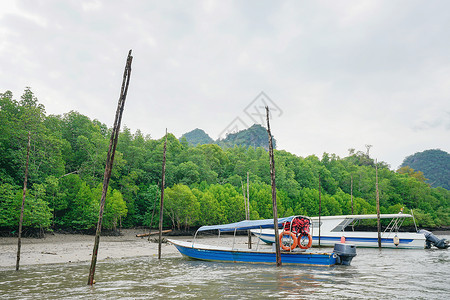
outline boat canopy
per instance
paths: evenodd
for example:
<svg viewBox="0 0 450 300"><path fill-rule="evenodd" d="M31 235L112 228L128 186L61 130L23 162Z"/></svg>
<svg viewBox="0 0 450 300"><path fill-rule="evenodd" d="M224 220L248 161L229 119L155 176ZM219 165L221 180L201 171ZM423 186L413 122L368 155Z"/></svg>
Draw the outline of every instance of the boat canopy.
<svg viewBox="0 0 450 300"><path fill-rule="evenodd" d="M246 220L234 223L219 225L213 225L203 226L198 229L198 231L215 230L223 231L224 232L238 230L245 230L261 228L274 228L274 219L264 219L262 220ZM278 218L278 226L284 225L283 223L292 221L293 218L297 217L301 217L306 218L303 216L289 216L291 217Z"/></svg>

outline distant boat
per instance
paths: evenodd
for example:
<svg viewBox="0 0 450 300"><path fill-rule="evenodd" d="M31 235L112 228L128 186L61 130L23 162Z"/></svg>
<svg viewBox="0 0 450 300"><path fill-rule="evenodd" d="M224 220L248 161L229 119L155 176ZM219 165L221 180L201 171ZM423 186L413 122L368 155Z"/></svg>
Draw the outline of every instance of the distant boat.
<svg viewBox="0 0 450 300"><path fill-rule="evenodd" d="M312 228L311 233L313 246L318 246L319 240L319 225L320 227L320 246L331 246L340 241L353 244L359 247L378 247L378 233L375 231L356 231L352 230L357 222L361 220L373 219L377 219L377 214L369 214L365 215L350 215L328 216L321 217L321 225L318 217L312 217ZM403 222L407 218L414 218L409 214L397 213L399 214L380 214L380 219L391 219L391 221L384 231L381 232L381 247L386 248L419 249L429 248L433 246L438 248L445 249L449 247L448 241L444 239L439 239L430 232L425 230L420 230L416 232L401 232L399 230ZM262 230L251 230L252 233L266 243L274 243L274 229L264 229Z"/></svg>
<svg viewBox="0 0 450 300"><path fill-rule="evenodd" d="M274 224L273 219L243 221L235 223L200 227L196 233L192 242L180 241L171 239L167 240L174 245L182 255L195 259L210 261L247 263L263 263L276 264L276 252L274 248L266 245L259 245L259 240L255 249L239 249L235 247L235 239L237 230L248 230L258 228L261 230L264 228L273 228ZM353 257L356 256L356 246L348 244L337 244L333 252L314 252L309 249L302 249L296 248L297 244L289 244L289 240L297 242L290 233L286 233L289 246L284 245L283 239L283 247L289 249L281 251L281 260L283 264L330 266L338 264L349 265ZM233 244L229 246L208 245L197 243L197 233L208 230L218 230L220 239L220 232L234 232ZM278 219L278 225L282 225L292 221L300 216L292 216Z"/></svg>

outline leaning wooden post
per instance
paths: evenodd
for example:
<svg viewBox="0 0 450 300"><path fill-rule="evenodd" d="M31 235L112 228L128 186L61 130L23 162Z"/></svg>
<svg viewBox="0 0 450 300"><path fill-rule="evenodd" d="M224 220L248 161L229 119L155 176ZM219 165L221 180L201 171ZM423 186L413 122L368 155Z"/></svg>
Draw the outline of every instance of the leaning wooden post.
<svg viewBox="0 0 450 300"><path fill-rule="evenodd" d="M159 236L158 255L158 259L161 259L161 252L162 236L163 216L164 193L165 181L165 173L166 155L167 135L167 129L166 127L166 132L164 145L163 152L162 175L161 193L160 206L159 230Z"/></svg>
<svg viewBox="0 0 450 300"><path fill-rule="evenodd" d="M273 210L274 228L275 232L276 264L278 268L282 265L281 258L280 244L279 239L278 223L277 208L276 195L275 172L273 146L272 137L270 129L269 118L269 109L267 105L266 107L267 129L269 140L269 146L270 168L271 179L272 193Z"/></svg>
<svg viewBox="0 0 450 300"><path fill-rule="evenodd" d="M249 193L249 172L247 172L247 220L250 220L250 210ZM252 249L252 241L251 232L249 229L248 234L248 248L251 249Z"/></svg>
<svg viewBox="0 0 450 300"><path fill-rule="evenodd" d="M111 174L120 128L121 120L123 112L129 84L131 72L131 64L132 62L131 49L128 54L127 60L123 76L123 81L117 107L113 129L111 134L110 143L107 155L102 192L100 203L99 214L92 257L88 282L88 285L94 285L94 277L97 258L100 236L104 209L107 191Z"/></svg>
<svg viewBox="0 0 450 300"><path fill-rule="evenodd" d="M381 232L380 213L380 205L379 198L378 181L377 162L377 160L375 160L376 179L376 199L377 217L377 223L378 241L378 246L381 250Z"/></svg>
<svg viewBox="0 0 450 300"><path fill-rule="evenodd" d="M23 223L24 207L26 194L27 184L28 168L29 162L30 142L30 132L28 132L28 138L27 151L26 162L24 180L22 203L19 222L18 243L17 255L16 264L16 271L20 270L19 269L20 258L21 244L22 224Z"/></svg>
<svg viewBox="0 0 450 300"><path fill-rule="evenodd" d="M320 248L321 244L321 177L319 173L319 234L318 245Z"/></svg>

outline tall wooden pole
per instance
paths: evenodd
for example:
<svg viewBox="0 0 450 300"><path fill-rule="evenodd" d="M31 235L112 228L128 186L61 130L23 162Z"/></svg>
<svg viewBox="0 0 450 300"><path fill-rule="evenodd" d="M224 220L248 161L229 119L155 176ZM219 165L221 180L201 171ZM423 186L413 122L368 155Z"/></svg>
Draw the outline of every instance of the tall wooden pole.
<svg viewBox="0 0 450 300"><path fill-rule="evenodd" d="M281 259L281 255L279 238L278 221L277 210L276 193L275 172L273 146L272 135L270 130L269 117L269 109L267 105L266 108L267 129L269 140L269 146L270 168L271 180L272 192L273 214L274 223L275 237L276 259L276 264L279 268L282 264Z"/></svg>
<svg viewBox="0 0 450 300"><path fill-rule="evenodd" d="M24 207L26 194L27 185L28 169L29 162L30 142L31 138L30 137L30 132L28 132L28 138L27 151L26 162L24 180L23 192L22 203L19 222L18 243L17 255L16 264L16 271L20 270L19 269L20 258L21 244L22 227L24 211Z"/></svg>
<svg viewBox="0 0 450 300"><path fill-rule="evenodd" d="M247 205L247 220L250 220L250 210L249 193L249 172L247 172ZM249 229L248 234L248 248L251 249L252 247L252 239L251 232Z"/></svg>
<svg viewBox="0 0 450 300"><path fill-rule="evenodd" d="M245 220L248 220L247 207L247 202L244 186L242 181L241 180L241 184L243 196L244 203L245 215Z"/></svg>
<svg viewBox="0 0 450 300"><path fill-rule="evenodd" d="M107 191L113 165L115 152L117 144L120 128L121 120L123 112L129 84L131 72L131 65L133 57L131 55L131 49L128 54L127 60L123 76L123 81L117 107L113 129L111 134L110 143L107 155L102 192L100 203L99 214L92 257L88 281L88 285L94 285L94 277L97 258L103 215Z"/></svg>
<svg viewBox="0 0 450 300"><path fill-rule="evenodd" d="M353 197L353 176L354 175L350 174L351 176L351 210L353 216L354 213Z"/></svg>
<svg viewBox="0 0 450 300"><path fill-rule="evenodd" d="M381 232L380 213L380 204L379 199L378 180L377 161L376 159L375 161L376 179L376 199L377 217L377 223L378 241L378 246L381 250Z"/></svg>
<svg viewBox="0 0 450 300"><path fill-rule="evenodd" d="M320 248L321 244L321 177L319 173L319 234L318 245Z"/></svg>
<svg viewBox="0 0 450 300"><path fill-rule="evenodd" d="M163 153L162 174L161 192L160 207L159 228L159 234L158 255L158 259L161 259L161 253L162 237L163 217L164 197L165 177L166 154L167 136L167 127L166 130L165 139Z"/></svg>

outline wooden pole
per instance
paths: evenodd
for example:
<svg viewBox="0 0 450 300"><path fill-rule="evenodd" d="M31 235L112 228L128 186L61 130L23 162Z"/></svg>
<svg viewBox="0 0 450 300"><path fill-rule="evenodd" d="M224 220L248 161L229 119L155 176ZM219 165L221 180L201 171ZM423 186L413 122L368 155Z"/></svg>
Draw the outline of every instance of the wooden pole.
<svg viewBox="0 0 450 300"><path fill-rule="evenodd" d="M277 268L278 267L282 266L281 257L280 244L279 240L278 219L277 210L276 193L275 172L273 148L272 135L270 130L269 117L269 109L267 105L266 108L267 129L269 140L269 146L270 168L271 180L272 192L273 214L275 235L276 261Z"/></svg>
<svg viewBox="0 0 450 300"><path fill-rule="evenodd" d="M321 177L319 173L319 234L318 245L320 248L321 244Z"/></svg>
<svg viewBox="0 0 450 300"><path fill-rule="evenodd" d="M153 220L155 212L156 205L158 200L157 193L156 191L155 195L155 199L152 211L151 219L149 227L148 241L150 241L150 237L152 228L151 229L153 222Z"/></svg>
<svg viewBox="0 0 450 300"><path fill-rule="evenodd" d="M351 210L353 216L354 213L353 198L353 175L351 174L350 173L351 177Z"/></svg>
<svg viewBox="0 0 450 300"><path fill-rule="evenodd" d="M123 76L123 81L117 107L113 129L111 134L110 143L107 155L102 192L100 203L99 214L92 257L88 281L88 285L94 285L94 277L99 245L103 215L107 191L113 165L115 152L117 144L120 128L121 120L123 112L129 84L131 72L131 65L133 57L131 55L131 49L128 54L127 60Z"/></svg>
<svg viewBox="0 0 450 300"><path fill-rule="evenodd" d="M378 160L375 160L376 178L376 199L377 217L377 223L378 241L378 248L381 249L381 232L380 213L380 204L379 199L378 180L377 161Z"/></svg>
<svg viewBox="0 0 450 300"><path fill-rule="evenodd" d="M249 193L249 172L247 172L247 220L250 220L250 210ZM248 230L248 248L251 249L252 249L252 239L251 232L252 231Z"/></svg>
<svg viewBox="0 0 450 300"><path fill-rule="evenodd" d="M162 174L161 193L160 208L159 229L159 234L158 255L158 259L161 259L161 252L162 236L163 216L164 193L165 181L165 173L166 155L167 135L167 127L166 129L165 140L164 144L163 153Z"/></svg>
<svg viewBox="0 0 450 300"><path fill-rule="evenodd" d="M247 201L245 191L242 180L241 181L241 186L243 194L244 203L245 215L245 219L248 220L247 215Z"/></svg>
<svg viewBox="0 0 450 300"><path fill-rule="evenodd" d="M24 211L24 207L26 194L27 185L28 169L29 162L30 142L31 138L30 137L30 132L28 132L28 138L27 151L26 162L24 180L23 192L22 203L19 222L18 243L17 255L16 264L16 271L20 270L19 269L20 259L21 243L22 227Z"/></svg>

